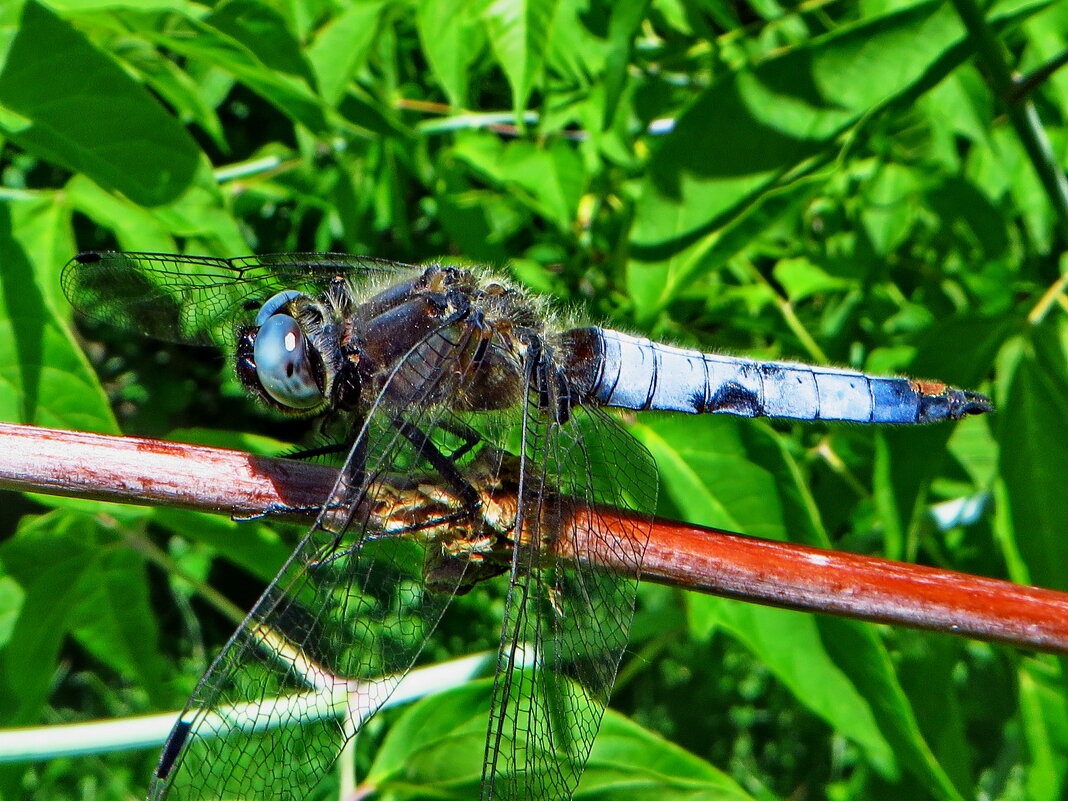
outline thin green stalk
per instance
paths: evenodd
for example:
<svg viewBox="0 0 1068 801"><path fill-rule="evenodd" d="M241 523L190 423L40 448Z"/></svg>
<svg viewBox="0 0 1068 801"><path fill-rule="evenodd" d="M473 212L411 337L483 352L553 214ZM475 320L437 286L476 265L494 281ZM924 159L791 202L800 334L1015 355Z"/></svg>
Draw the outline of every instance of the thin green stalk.
<svg viewBox="0 0 1068 801"><path fill-rule="evenodd" d="M238 625L244 620L247 613L208 584L185 572L177 562L144 535L123 530L122 535L132 547L169 574L176 576L193 586L196 592L218 611Z"/></svg>
<svg viewBox="0 0 1068 801"><path fill-rule="evenodd" d="M1062 236L1068 239L1068 182L1054 155L1033 103L1025 97L1019 98L1018 83L1008 62L1006 51L985 18L976 0L953 0L954 5L974 44L977 56L988 75L998 100L1002 103L1056 212Z"/></svg>
<svg viewBox="0 0 1068 801"><path fill-rule="evenodd" d="M788 327L801 343L810 356L820 363L825 364L829 361L826 355L795 313L791 302L779 292L751 262L746 261L746 266L753 277L769 289L774 296L776 305Z"/></svg>

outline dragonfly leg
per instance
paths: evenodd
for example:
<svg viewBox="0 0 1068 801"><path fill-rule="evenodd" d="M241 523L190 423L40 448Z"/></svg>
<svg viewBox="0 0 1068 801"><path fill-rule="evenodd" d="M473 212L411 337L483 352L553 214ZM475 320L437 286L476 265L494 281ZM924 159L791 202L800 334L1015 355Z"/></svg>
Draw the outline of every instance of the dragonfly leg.
<svg viewBox="0 0 1068 801"><path fill-rule="evenodd" d="M446 483L459 497L467 514L475 515L481 505L480 493L464 478L455 461L470 451L479 441L477 433L469 429L462 434L453 425L445 429L465 439L465 444L451 455L446 456L418 426L395 417L391 419L393 425L413 446L420 455L439 473Z"/></svg>
<svg viewBox="0 0 1068 801"><path fill-rule="evenodd" d="M443 420L438 424L440 428L454 435L462 441L461 445L450 454L446 458L454 464L468 454L472 449L483 441L482 437L476 430L459 420Z"/></svg>
<svg viewBox="0 0 1068 801"><path fill-rule="evenodd" d="M319 567L344 558L355 552L363 543L377 536L397 536L470 520L477 515L482 503L479 493L463 476L455 463L481 442L481 438L475 430L458 421L443 422L440 427L462 440L461 446L450 454L443 453L425 432L417 426L394 417L391 422L398 432L408 440L419 454L428 462L460 500L461 508L453 512L412 525L389 530L386 534L366 536L358 543L339 551L335 550L339 543L335 542L331 548L325 549L323 557L309 562L310 567Z"/></svg>
<svg viewBox="0 0 1068 801"><path fill-rule="evenodd" d="M280 503L270 505L261 511L253 512L246 514L231 514L231 519L236 522L250 522L278 516L291 515L318 514L327 509L334 510L345 508L345 504L337 503L329 505L315 505L297 506Z"/></svg>
<svg viewBox="0 0 1068 801"><path fill-rule="evenodd" d="M345 424L342 430L338 431L338 416L331 412L323 419L318 427L318 433L323 444L315 447L295 451L284 455L284 458L300 460L313 459L322 456L342 454L347 454L352 447L354 441L355 431L351 425Z"/></svg>
<svg viewBox="0 0 1068 801"><path fill-rule="evenodd" d="M347 453L351 447L351 443L341 442L332 442L312 448L299 450L291 453L286 454L284 458L299 460L313 459L321 456L332 455Z"/></svg>

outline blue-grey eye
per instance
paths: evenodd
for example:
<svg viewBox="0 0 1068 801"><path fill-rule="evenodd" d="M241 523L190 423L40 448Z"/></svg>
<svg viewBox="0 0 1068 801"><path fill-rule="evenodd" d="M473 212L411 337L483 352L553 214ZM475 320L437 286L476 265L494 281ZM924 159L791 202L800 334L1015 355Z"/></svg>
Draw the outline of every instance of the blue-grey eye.
<svg viewBox="0 0 1068 801"><path fill-rule="evenodd" d="M284 305L292 300L301 297L302 293L296 290L285 290L275 294L263 304L257 315L255 322L255 326L261 326Z"/></svg>
<svg viewBox="0 0 1068 801"><path fill-rule="evenodd" d="M264 390L281 405L295 409L310 409L322 403L323 396L313 374L311 359L305 339L295 319L285 314L275 314L266 318L255 337L254 354L257 376Z"/></svg>

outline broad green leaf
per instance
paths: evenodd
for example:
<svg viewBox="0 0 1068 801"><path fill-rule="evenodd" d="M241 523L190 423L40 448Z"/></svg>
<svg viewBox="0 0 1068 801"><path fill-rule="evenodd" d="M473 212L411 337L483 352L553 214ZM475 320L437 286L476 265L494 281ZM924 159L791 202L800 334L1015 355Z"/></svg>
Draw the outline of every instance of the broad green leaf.
<svg viewBox="0 0 1068 801"><path fill-rule="evenodd" d="M82 430L115 431L117 427L97 380L63 323L70 313L58 289L58 270L74 251L69 234L69 214L59 195L28 196L24 199L0 203L0 260L4 265L0 273L0 420Z"/></svg>
<svg viewBox="0 0 1068 801"><path fill-rule="evenodd" d="M262 60L261 55L242 40L205 22L189 18L164 26L156 26L149 15L139 33L160 46L187 57L224 70L265 99L293 121L301 124L317 133L325 133L328 129L325 106L313 93L304 74L294 74L277 71ZM276 51L268 50L263 56L270 59L277 57ZM252 43L258 46L263 44L263 40L256 38Z"/></svg>
<svg viewBox="0 0 1068 801"><path fill-rule="evenodd" d="M162 205L180 195L191 182L199 160L198 148L179 123L107 56L95 48L83 35L38 2L27 2L15 36L0 62L0 130L28 151L90 177L94 181L146 206Z"/></svg>
<svg viewBox="0 0 1068 801"><path fill-rule="evenodd" d="M634 37L649 6L649 0L642 0L642 2L628 2L613 4L608 34L609 50L605 65L603 111L602 128L607 129L611 127L624 88L627 66L630 60Z"/></svg>
<svg viewBox="0 0 1068 801"><path fill-rule="evenodd" d="M148 580L143 557L129 548L116 549L101 549L94 555L100 561L91 581L81 587L82 593L71 620L72 633L93 656L128 680L133 680L146 689L151 699L161 706L170 699L164 690L163 679L167 672L167 664L160 653L158 628L149 596Z"/></svg>
<svg viewBox="0 0 1068 801"><path fill-rule="evenodd" d="M635 305L635 315L638 322L647 326L667 306L705 275L718 271L733 257L743 252L781 220L797 210L813 192L805 182L798 182L780 191L762 196L755 204L722 228L699 237L691 244L653 261L647 261L643 258L631 258L628 263L627 284Z"/></svg>
<svg viewBox="0 0 1068 801"><path fill-rule="evenodd" d="M307 55L317 78L320 93L328 103L336 104L344 93L347 85L362 68L375 41L382 17L389 7L388 2L363 2L354 4L332 19L318 31Z"/></svg>
<svg viewBox="0 0 1068 801"><path fill-rule="evenodd" d="M490 44L498 61L508 78L512 91L513 107L518 114L526 108L528 99L544 63L548 39L557 5L556 0L484 0L481 16L485 26Z"/></svg>
<svg viewBox="0 0 1068 801"><path fill-rule="evenodd" d="M482 771L482 757L486 738L489 684L483 680L427 698L412 706L391 727L376 755L365 781L368 785L388 790L392 784L417 787L430 780L442 785L441 789L455 792L467 788L468 795L477 793Z"/></svg>
<svg viewBox="0 0 1068 801"><path fill-rule="evenodd" d="M696 801L700 799L721 799L725 801L745 801L753 797L726 774L712 765L609 709L606 713L575 797L582 801L597 801L625 797L629 799L672 799Z"/></svg>
<svg viewBox="0 0 1068 801"><path fill-rule="evenodd" d="M794 303L804 301L814 295L841 291L851 286L851 282L828 273L815 264L805 259L785 259L778 262L773 272L774 277L783 287L789 300Z"/></svg>
<svg viewBox="0 0 1068 801"><path fill-rule="evenodd" d="M86 611L84 606L94 585L101 577L101 553L94 548L93 527L71 519L61 519L54 513L22 526L15 536L0 546L0 560L6 573L20 585L25 593L21 613L12 629L8 643L0 654L0 716L8 726L35 722L49 691L61 644L74 621ZM139 621L138 625L152 626L151 622Z"/></svg>
<svg viewBox="0 0 1068 801"><path fill-rule="evenodd" d="M210 136L215 147L225 152L228 146L221 121L203 87L197 84L192 76L157 50L146 47L142 50L123 52L125 62L136 70L143 81L172 107L183 122L198 125Z"/></svg>
<svg viewBox="0 0 1068 801"><path fill-rule="evenodd" d="M881 732L869 698L833 660L823 643L819 627L811 614L762 607L730 600L699 596L688 601L690 622L698 633L722 627L743 644L789 689L800 702L822 718L838 732L857 743L877 770L889 778L896 778L899 768L893 748Z"/></svg>
<svg viewBox="0 0 1068 801"><path fill-rule="evenodd" d="M246 254L250 250L244 231L235 219L210 172L204 167L199 171L195 181L184 193L169 204L151 209L152 214L172 235L187 238L190 252L206 254ZM197 243L202 243L197 247L192 247Z"/></svg>
<svg viewBox="0 0 1068 801"><path fill-rule="evenodd" d="M156 219L156 215L142 206L130 202L125 198L109 193L79 173L73 177L66 187L67 198L72 208L112 231L123 249L153 252L168 252L177 249L170 231Z"/></svg>
<svg viewBox="0 0 1068 801"><path fill-rule="evenodd" d="M877 166L866 190L869 194L863 217L866 232L878 257L885 258L906 239L916 218L917 195L921 187L920 176L910 169L892 163Z"/></svg>
<svg viewBox="0 0 1068 801"><path fill-rule="evenodd" d="M881 736L889 743L899 769L911 775L936 798L958 801L963 798L933 752L920 727L912 699L904 690L889 653L873 627L837 617L817 616L816 621L829 656L837 667L846 674L861 697L865 699L877 723Z"/></svg>
<svg viewBox="0 0 1068 801"><path fill-rule="evenodd" d="M524 142L515 142L502 145L489 136L467 137L461 146L456 149L456 155L466 160L476 169L503 186L514 186L520 189L517 199L564 230L569 228L575 219L585 180L579 156L566 144L558 141L546 147Z"/></svg>
<svg viewBox="0 0 1068 801"><path fill-rule="evenodd" d="M867 625L831 618L812 619L798 614L697 597L690 602L692 623L701 637L722 625L750 648L803 703L864 749L872 764L888 779L906 769L945 798L958 798L956 789L935 760L916 722L915 715L892 670L885 648ZM667 483L667 491L687 521L773 539L819 540L818 522L810 514L811 499L774 436L753 431L733 421L716 420L701 426L697 421L666 418L638 431L656 458Z"/></svg>
<svg viewBox="0 0 1068 801"><path fill-rule="evenodd" d="M1068 718L1065 711L1068 707L1063 680L1064 662L1041 657L1023 661L1019 667L1020 689L1020 707L1024 726L1023 734L1034 765L1027 775L1027 797L1036 801L1052 801L1063 798L1068 782Z"/></svg>
<svg viewBox="0 0 1068 801"><path fill-rule="evenodd" d="M424 699L407 710L391 728L378 751L365 784L385 792L393 791L406 797L426 797L437 792L448 798L465 798L478 793L491 684L481 680ZM608 710L576 793L575 799L608 799L624 792L629 799L750 799L738 785L707 763Z"/></svg>
<svg viewBox="0 0 1068 801"><path fill-rule="evenodd" d="M297 541L293 536L287 541L282 541L277 532L268 526L255 522L237 522L221 516L176 509L161 508L153 511L153 520L166 530L184 538L211 546L215 552L254 575L266 584L274 578L294 549Z"/></svg>
<svg viewBox="0 0 1068 801"><path fill-rule="evenodd" d="M452 106L461 109L467 105L468 68L483 50L485 34L473 12L478 0L420 0L417 13L420 40L435 77L440 84Z"/></svg>
<svg viewBox="0 0 1068 801"><path fill-rule="evenodd" d="M4 648L10 640L22 610L25 600L25 592L13 577L6 575L0 575L0 649Z"/></svg>
<svg viewBox="0 0 1068 801"><path fill-rule="evenodd" d="M1068 473L1068 448L1050 445L1061 442L1060 433L1068 430L1068 358L1064 344L1066 327L1061 318L1029 331L1026 349L1009 381L1005 403L998 416L998 433L1001 444L1000 471L1009 492L1010 511L1017 545L1028 565L1032 582L1051 588L1068 589L1068 507L1061 500L1061 482Z"/></svg>
<svg viewBox="0 0 1068 801"><path fill-rule="evenodd" d="M228 35L248 48L263 64L268 70L288 74L305 81L310 87L314 85L314 76L300 49L300 43L289 28L286 18L269 4L255 0L227 0L215 7L213 11L201 19L204 23Z"/></svg>
<svg viewBox="0 0 1068 801"><path fill-rule="evenodd" d="M209 172L201 170L193 184L179 197L169 204L150 208L131 203L127 199L107 192L77 174L66 187L71 207L111 231L123 250L156 252L176 251L175 238L186 240L190 252L206 255L212 254L231 255L247 253L250 249Z"/></svg>
<svg viewBox="0 0 1068 801"><path fill-rule="evenodd" d="M750 459L739 421L722 417L700 419L662 415L632 429L655 458L664 484L666 496L683 519L699 524L771 539L784 539L785 533L782 505L778 501L775 475Z"/></svg>

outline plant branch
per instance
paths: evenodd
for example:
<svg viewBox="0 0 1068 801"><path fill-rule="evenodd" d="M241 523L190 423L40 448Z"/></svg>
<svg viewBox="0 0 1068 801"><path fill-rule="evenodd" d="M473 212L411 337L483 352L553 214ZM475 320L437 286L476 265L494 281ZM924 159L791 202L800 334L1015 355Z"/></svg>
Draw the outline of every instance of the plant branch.
<svg viewBox="0 0 1068 801"><path fill-rule="evenodd" d="M938 631L1051 652L1068 653L1068 594L966 574L861 555L747 537L723 531L655 519L642 567L643 580L764 604ZM0 488L150 505L168 505L247 518L282 508L315 507L328 497L338 470L284 459L258 457L240 452L158 441L0 424ZM618 556L618 542L636 529L634 516L618 509L580 507L554 547L557 555L575 556L607 569L625 569ZM308 520L309 513L290 514Z"/></svg>
<svg viewBox="0 0 1068 801"><path fill-rule="evenodd" d="M1014 128L1022 143L1056 213L1062 237L1068 238L1068 182L1054 154L1035 107L1026 92L1021 92L1021 80L1014 76L1005 49L985 17L978 3L973 0L953 0L957 12L968 31L978 58L988 77L997 98L1003 105ZM1034 86L1028 85L1028 91Z"/></svg>

